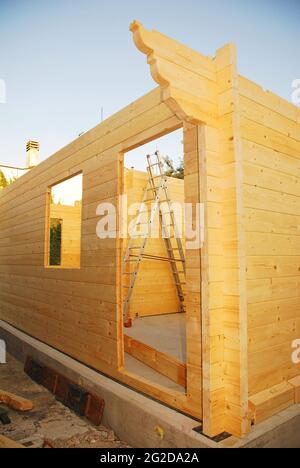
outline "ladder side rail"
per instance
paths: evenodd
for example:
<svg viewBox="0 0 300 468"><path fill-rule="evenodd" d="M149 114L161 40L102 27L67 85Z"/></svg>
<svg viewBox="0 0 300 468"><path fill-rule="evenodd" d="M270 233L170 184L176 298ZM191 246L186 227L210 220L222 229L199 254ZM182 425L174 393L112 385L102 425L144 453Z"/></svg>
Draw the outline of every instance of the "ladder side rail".
<svg viewBox="0 0 300 468"><path fill-rule="evenodd" d="M124 302L123 310L124 318L127 318L127 314L130 301L133 291L137 277L141 262L148 238L151 233L151 229L157 211L159 207L159 202L162 191L164 187L165 181L162 181L155 199L155 203L152 206L150 219L148 221L148 229L147 233L140 236L143 240L139 250L138 259L135 265L135 269L132 273L130 279L130 283L128 287L128 292ZM136 237L131 239L132 243L131 242L131 247L128 247L128 255L127 262L130 256L130 252L132 249L133 243ZM123 268L124 268L125 263L124 261ZM125 273L124 269L122 273Z"/></svg>
<svg viewBox="0 0 300 468"><path fill-rule="evenodd" d="M181 259L183 263L184 272L186 268L185 265L185 258L183 250L183 247L180 235L180 232L178 227L176 218L168 192L167 184L165 190L165 195L166 201L168 204L168 206L171 218L172 224L174 228L175 237L176 239L177 245L179 249ZM159 165L160 174L164 177L163 168L163 164L162 164L159 151L157 151L156 154Z"/></svg>
<svg viewBox="0 0 300 468"><path fill-rule="evenodd" d="M174 253L174 248L171 241L168 230L167 225L165 218L165 214L160 206L160 220L162 225L164 241L165 243L174 279L178 297L181 304L182 311L184 308L184 293L182 287L184 283L180 278L180 274L178 270L176 259ZM159 168L160 175L166 182L164 186L164 191L166 200L172 220L173 227L174 227L176 243L180 256L183 268L183 272L184 276L186 271L185 266L185 259L181 240L179 235L179 231L177 227L174 211L172 207L168 192L167 185L167 178L163 171L163 165L161 161L159 152L158 151L155 153L157 160L157 164ZM152 173L150 166L149 172Z"/></svg>

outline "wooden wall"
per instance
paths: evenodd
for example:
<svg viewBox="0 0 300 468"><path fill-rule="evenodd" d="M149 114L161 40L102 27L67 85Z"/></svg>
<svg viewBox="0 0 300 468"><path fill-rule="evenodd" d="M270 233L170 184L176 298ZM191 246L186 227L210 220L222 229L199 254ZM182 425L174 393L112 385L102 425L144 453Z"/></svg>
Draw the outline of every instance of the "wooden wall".
<svg viewBox="0 0 300 468"><path fill-rule="evenodd" d="M300 374L300 365L292 364L292 341L300 338L300 109L269 92L265 92L261 87L240 76L239 84L240 89L242 146L243 152L245 220L247 264L247 287L249 350L249 393L250 397Z"/></svg>
<svg viewBox="0 0 300 468"><path fill-rule="evenodd" d="M123 170L123 154L158 137L182 127L182 121L162 102L160 89L155 89L76 140L42 163L9 187L1 191L0 198L0 318L18 328L75 358L169 405L201 418L201 404L195 407L192 403L193 397L188 398L184 393L168 389L126 371L124 367L121 266L124 246L119 234L119 224L112 238L100 239L95 233L100 218L96 213L100 202L111 203L119 213L119 195L123 193L124 185ZM80 269L45 268L48 263L47 243L50 187L82 172L83 176L81 263Z"/></svg>
<svg viewBox="0 0 300 468"><path fill-rule="evenodd" d="M141 264L131 300L129 313L131 318L172 313L180 312L180 305L177 294L171 269L170 264L164 261L150 260L144 259ZM147 185L148 179L147 173L133 170L125 170L125 177L124 192L128 197L128 207L134 203L139 205L143 199L145 189ZM172 178L168 178L168 191L171 201L180 204L183 218L184 216L184 181ZM145 254L166 257L167 255L165 244L159 231L159 239L148 238ZM128 217L128 224L136 217L133 215ZM147 204L150 216L151 204ZM178 223L180 220L180 208L178 211ZM156 217L156 222L158 221L158 217ZM124 246L126 249L126 242Z"/></svg>

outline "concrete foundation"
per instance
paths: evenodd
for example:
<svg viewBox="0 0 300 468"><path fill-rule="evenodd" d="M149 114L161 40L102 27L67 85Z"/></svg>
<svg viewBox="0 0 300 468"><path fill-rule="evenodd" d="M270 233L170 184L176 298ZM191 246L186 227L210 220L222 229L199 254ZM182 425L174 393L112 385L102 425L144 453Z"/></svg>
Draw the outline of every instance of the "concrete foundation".
<svg viewBox="0 0 300 468"><path fill-rule="evenodd" d="M300 448L300 405L296 405L265 422L254 427L249 435L243 440L231 437L219 443L214 442L193 430L199 423L191 418L177 412L112 380L18 330L4 322L0 320L0 338L6 342L7 350L20 361L24 362L29 355L59 372L90 391L97 394L105 399L106 405L103 423L111 428L121 440L125 441L133 447L154 448L294 448Z"/></svg>

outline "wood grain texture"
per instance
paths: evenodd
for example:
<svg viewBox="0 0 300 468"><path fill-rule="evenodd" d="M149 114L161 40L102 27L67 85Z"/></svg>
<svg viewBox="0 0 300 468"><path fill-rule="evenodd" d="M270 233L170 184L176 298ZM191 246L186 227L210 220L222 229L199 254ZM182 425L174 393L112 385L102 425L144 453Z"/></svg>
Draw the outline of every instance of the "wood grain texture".
<svg viewBox="0 0 300 468"><path fill-rule="evenodd" d="M0 403L5 405L13 409L24 412L29 411L33 409L33 405L32 401L11 393L0 389Z"/></svg>
<svg viewBox="0 0 300 468"><path fill-rule="evenodd" d="M290 406L295 403L295 394L293 386L289 382L284 382L279 384L257 394L252 396L249 402L249 408L252 414L253 422L257 424L265 420L282 411Z"/></svg>
<svg viewBox="0 0 300 468"><path fill-rule="evenodd" d="M186 365L175 358L159 351L150 346L145 344L126 335L124 337L124 344L125 352L170 379L184 388L186 387Z"/></svg>
<svg viewBox="0 0 300 468"><path fill-rule="evenodd" d="M300 283L299 252L300 240L300 130L299 109L275 95L265 91L257 85L241 77L240 82L241 106L241 126L244 161L244 188L243 193L246 210L246 223L247 285L249 337L249 389L250 397L298 376L300 372L300 366L292 363L292 341L299 339L300 301L299 287Z"/></svg>
<svg viewBox="0 0 300 468"><path fill-rule="evenodd" d="M0 448L7 449L25 449L26 447L6 437L2 435L0 435Z"/></svg>

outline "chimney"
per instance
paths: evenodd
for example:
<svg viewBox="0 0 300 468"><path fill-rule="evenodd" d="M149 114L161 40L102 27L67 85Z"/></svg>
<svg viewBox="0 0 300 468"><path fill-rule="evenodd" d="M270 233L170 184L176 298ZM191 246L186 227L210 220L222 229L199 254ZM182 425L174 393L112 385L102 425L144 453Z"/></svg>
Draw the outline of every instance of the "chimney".
<svg viewBox="0 0 300 468"><path fill-rule="evenodd" d="M39 161L39 143L31 140L27 142L26 147L26 166L29 170L30 169L38 165Z"/></svg>

